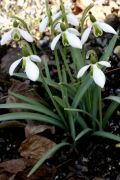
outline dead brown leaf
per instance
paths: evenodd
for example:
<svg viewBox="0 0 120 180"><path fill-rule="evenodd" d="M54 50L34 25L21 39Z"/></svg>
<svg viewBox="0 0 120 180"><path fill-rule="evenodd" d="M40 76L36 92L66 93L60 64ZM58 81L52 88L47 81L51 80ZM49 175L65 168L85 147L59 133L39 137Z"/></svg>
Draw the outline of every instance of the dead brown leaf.
<svg viewBox="0 0 120 180"><path fill-rule="evenodd" d="M12 83L10 84L12 84L8 91L8 98L7 96L6 103L24 103L24 101L10 94L9 93L10 92L12 92L25 96L37 101L38 102L40 102L46 105L47 105L45 101L38 95L34 89L30 87L29 82L29 80L22 82L21 81L12 79L11 81ZM16 109L10 109L11 112L20 112L24 110L19 108L19 109L14 108Z"/></svg>
<svg viewBox="0 0 120 180"><path fill-rule="evenodd" d="M8 172L12 174L15 174L19 172L24 170L26 167L26 161L22 158L18 159L15 159L7 161L0 163L0 171L3 172Z"/></svg>
<svg viewBox="0 0 120 180"><path fill-rule="evenodd" d="M37 135L34 135L30 137L23 141L19 149L19 151L22 157L27 158L34 159L35 161L41 159L45 153L55 145L55 143L49 139L48 139L45 137Z"/></svg>
<svg viewBox="0 0 120 180"><path fill-rule="evenodd" d="M27 121L27 124L25 128L25 134L26 138L31 137L29 136L44 132L46 130L50 130L53 135L55 132L55 127L53 126L44 125L43 123L43 125L37 122L31 121Z"/></svg>

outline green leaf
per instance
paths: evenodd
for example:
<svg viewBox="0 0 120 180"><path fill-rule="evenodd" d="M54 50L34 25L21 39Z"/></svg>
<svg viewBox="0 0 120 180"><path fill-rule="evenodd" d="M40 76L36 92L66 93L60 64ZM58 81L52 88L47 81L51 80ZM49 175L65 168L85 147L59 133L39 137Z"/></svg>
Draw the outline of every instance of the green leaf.
<svg viewBox="0 0 120 180"><path fill-rule="evenodd" d="M112 100L120 104L120 97L118 96L111 96L104 98L107 99Z"/></svg>
<svg viewBox="0 0 120 180"><path fill-rule="evenodd" d="M93 130L89 128L87 128L85 129L78 134L75 139L75 141L77 141L89 132Z"/></svg>
<svg viewBox="0 0 120 180"><path fill-rule="evenodd" d="M54 100L63 108L67 107L66 106L65 102L62 100L64 99L62 99L57 96L53 96Z"/></svg>
<svg viewBox="0 0 120 180"><path fill-rule="evenodd" d="M104 129L108 121L112 115L115 110L116 110L119 105L118 103L114 102L112 102L107 109L107 110L104 116L103 121L103 127Z"/></svg>
<svg viewBox="0 0 120 180"><path fill-rule="evenodd" d="M27 119L34 120L38 121L45 122L52 124L64 129L64 128L63 124L59 121L53 118L54 117L45 116L47 115L42 115L37 113L23 112L16 112L14 113L9 113L1 115L0 116L0 121L15 120L23 120Z"/></svg>
<svg viewBox="0 0 120 180"><path fill-rule="evenodd" d="M101 129L100 123L99 123L98 119L97 119L94 117L89 113L84 110L80 109L66 108L64 108L64 110L71 111L75 111L80 112L88 116L97 123L100 129Z"/></svg>
<svg viewBox="0 0 120 180"><path fill-rule="evenodd" d="M100 136L101 137L110 139L116 141L120 142L120 136L113 134L109 132L101 131L96 131L96 132L92 134L95 136Z"/></svg>
<svg viewBox="0 0 120 180"><path fill-rule="evenodd" d="M84 59L83 58L80 50L76 48L71 47L70 49L73 61L78 71L84 64Z"/></svg>
<svg viewBox="0 0 120 180"><path fill-rule="evenodd" d="M39 102L31 98L21 95L20 94L9 91L8 93L11 95L13 95L13 96L26 102L34 105L39 105L37 106L41 105Z"/></svg>
<svg viewBox="0 0 120 180"><path fill-rule="evenodd" d="M52 117L58 120L60 120L60 118L55 114L47 108L45 106L41 105L37 106L39 105L33 105L25 103L8 103L6 104L0 104L0 109L6 108L9 109L13 108L18 109L18 108L31 110L36 111L41 113Z"/></svg>
<svg viewBox="0 0 120 180"><path fill-rule="evenodd" d="M56 145L52 148L38 161L33 167L29 173L28 176L29 178L42 164L49 158L58 150L64 146L67 146L71 144L63 142L61 143Z"/></svg>
<svg viewBox="0 0 120 180"><path fill-rule="evenodd" d="M109 60L109 58L111 55L113 51L113 49L116 43L118 36L116 35L114 35L112 39L111 38L110 42L102 56L101 55L100 61L105 60Z"/></svg>
<svg viewBox="0 0 120 180"><path fill-rule="evenodd" d="M92 83L93 80L87 75L82 83L79 87L74 97L72 104L72 108L76 108L79 104L81 99L82 99L83 96L86 92Z"/></svg>

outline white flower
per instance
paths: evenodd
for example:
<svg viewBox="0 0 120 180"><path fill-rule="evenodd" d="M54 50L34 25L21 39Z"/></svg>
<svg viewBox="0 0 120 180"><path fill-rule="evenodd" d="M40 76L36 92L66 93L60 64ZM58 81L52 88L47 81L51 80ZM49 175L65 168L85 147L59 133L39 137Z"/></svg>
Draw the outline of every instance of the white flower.
<svg viewBox="0 0 120 180"><path fill-rule="evenodd" d="M33 42L33 39L31 35L26 31L17 27L14 27L14 28L3 35L1 41L1 45L3 45L9 42L13 39L15 40L19 40L21 37L25 39L25 40L29 42Z"/></svg>
<svg viewBox="0 0 120 180"><path fill-rule="evenodd" d="M78 26L79 24L79 22L77 18L74 14L70 13L69 13L66 15L68 23L74 26ZM44 32L49 23L49 18L46 16L41 22L39 26L39 30L41 33ZM62 14L60 10L59 12L58 12L52 16L52 20L55 21L58 17L59 19Z"/></svg>
<svg viewBox="0 0 120 180"><path fill-rule="evenodd" d="M109 62L105 61L100 61L94 64L85 65L85 66L80 69L77 75L77 78L79 78L83 76L90 66L90 68L91 68L93 80L94 80L96 84L102 88L104 87L106 79L104 74L100 68L99 69L99 65L102 65L107 67L111 67L111 64Z"/></svg>
<svg viewBox="0 0 120 180"><path fill-rule="evenodd" d="M30 80L35 81L39 78L39 69L35 63L33 62L41 62L41 60L39 56L35 55L29 55L31 56L23 57L22 58L17 60L10 66L9 73L11 76L13 75L14 71L20 62L22 61L24 69L24 72L25 70L27 76Z"/></svg>
<svg viewBox="0 0 120 180"><path fill-rule="evenodd" d="M83 49L82 48L82 44L80 40L77 36L81 35L80 34L77 30L73 28L69 28L63 31L61 30L60 25L61 24L57 24L56 29L56 30L60 32L61 33L57 35L52 41L51 45L51 49L54 50L57 43L62 36L62 40L64 45L68 45L68 44L75 48Z"/></svg>
<svg viewBox="0 0 120 180"><path fill-rule="evenodd" d="M93 24L89 26L84 32L81 38L82 45L83 44L87 41L91 31L93 28L93 32L96 37L101 36L103 33L103 31L108 33L117 34L117 32L109 25L108 24L101 21L96 21L92 23Z"/></svg>

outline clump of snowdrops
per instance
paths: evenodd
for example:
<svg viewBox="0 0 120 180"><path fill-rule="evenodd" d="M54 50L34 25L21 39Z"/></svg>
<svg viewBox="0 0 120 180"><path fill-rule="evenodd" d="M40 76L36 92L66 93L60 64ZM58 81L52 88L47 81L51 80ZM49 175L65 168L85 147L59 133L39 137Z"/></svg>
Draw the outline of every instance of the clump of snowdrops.
<svg viewBox="0 0 120 180"><path fill-rule="evenodd" d="M60 9L55 15L51 13L47 0L46 1L47 16L40 22L39 29L41 33L45 31L48 25L51 31L51 42L50 47L53 52L57 71L57 77L52 78L50 73L49 66L47 61L42 62L42 59L37 55L34 40L30 33L30 31L25 21L15 16L13 17L14 21L12 30L11 30L3 35L1 41L1 46L13 40L18 41L22 50L21 58L17 60L10 65L9 74L12 76L17 76L27 78L33 81L37 81L41 82L51 101L51 106L49 107L42 103L15 93L10 92L12 95L25 101L27 103L19 103L1 104L0 108L20 108L28 110L29 109L34 111L32 112L17 112L0 115L0 120L2 121L16 119L28 119L46 122L61 128L71 136L71 144L61 139L62 142L53 147L32 169L29 174L30 175L52 154L61 147L68 145L76 145L77 141L85 135L90 134L90 135L99 136L117 141L120 141L120 137L104 130L111 116L117 107L120 101L120 96L110 96L106 98L113 100L104 114L102 112L102 107L103 101L101 91L104 88L106 80L105 73L106 68L112 67L109 59L119 34L109 25L102 21L99 21L91 14L90 9L94 6L91 3L84 11L80 20L71 12L66 12L64 4L61 0ZM89 41L89 37L90 33L93 33L95 37L102 36L103 32L113 34L113 37L100 58L99 59L94 49L92 49L86 52L84 46L87 41ZM17 65L21 65L24 73L15 73ZM86 21L90 21L91 25L86 28ZM39 65L44 62L44 69ZM43 99L47 102L49 99Z"/></svg>

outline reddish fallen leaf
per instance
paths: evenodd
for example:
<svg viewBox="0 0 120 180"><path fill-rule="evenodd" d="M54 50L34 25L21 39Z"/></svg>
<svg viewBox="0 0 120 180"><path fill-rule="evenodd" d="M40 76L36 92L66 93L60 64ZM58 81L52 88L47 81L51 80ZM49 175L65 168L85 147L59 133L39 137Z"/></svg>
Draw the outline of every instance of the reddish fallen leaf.
<svg viewBox="0 0 120 180"><path fill-rule="evenodd" d="M26 161L22 158L18 159L15 159L7 161L0 163L0 171L3 172L8 172L12 174L15 174L19 172L24 170L26 167Z"/></svg>
<svg viewBox="0 0 120 180"><path fill-rule="evenodd" d="M37 135L34 135L30 137L23 141L19 149L19 151L22 157L32 159L38 160L42 158L45 153L55 145L55 143L54 142L50 140L45 137Z"/></svg>

